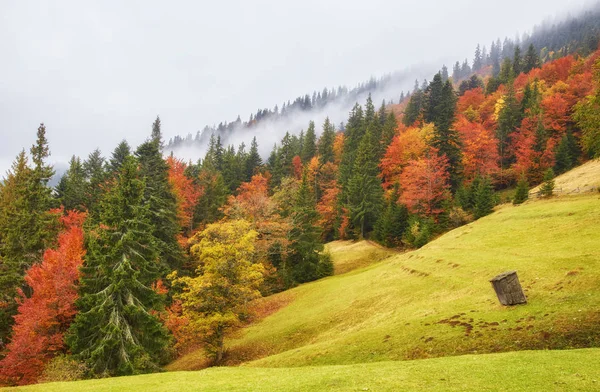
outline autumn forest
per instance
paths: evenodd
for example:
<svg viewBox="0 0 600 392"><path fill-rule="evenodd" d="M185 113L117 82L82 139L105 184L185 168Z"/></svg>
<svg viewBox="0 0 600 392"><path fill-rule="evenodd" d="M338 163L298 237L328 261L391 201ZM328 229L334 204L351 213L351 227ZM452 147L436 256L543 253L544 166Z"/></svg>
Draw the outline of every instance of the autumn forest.
<svg viewBox="0 0 600 392"><path fill-rule="evenodd" d="M68 170L53 189L48 184L55 171L48 162L52 147L44 123L38 127L36 144L18 154L0 186L0 384L23 385L44 381L91 378L156 372L192 347L203 349L213 365L223 363L226 338L251 320L250 302L333 274L333 262L323 245L330 241L367 239L393 249L418 249L445 232L488 215L498 203L523 203L528 197L546 197L561 191L553 186L554 177L600 155L600 53L595 42L573 40L551 48L534 35L523 42L495 40L489 51L478 44L473 61L443 67L430 81L416 81L411 92L402 92L397 103L373 102L371 95L356 104L342 124L309 122L300 134L287 133L268 156L261 156L256 136L250 145L225 145L222 130L213 129L205 156L194 162L167 153L159 116L149 123L146 142L132 147L124 140L106 158L98 149L85 157L72 156ZM253 117L244 126L248 133L262 115ZM528 189L541 184L541 191L533 196Z"/></svg>

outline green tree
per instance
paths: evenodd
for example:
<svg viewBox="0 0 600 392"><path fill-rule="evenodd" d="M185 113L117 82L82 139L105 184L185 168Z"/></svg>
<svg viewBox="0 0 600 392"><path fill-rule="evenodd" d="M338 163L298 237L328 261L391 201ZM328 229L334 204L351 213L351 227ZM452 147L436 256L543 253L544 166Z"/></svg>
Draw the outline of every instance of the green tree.
<svg viewBox="0 0 600 392"><path fill-rule="evenodd" d="M385 246L390 247L396 247L401 245L401 241L404 234L408 227L408 223L409 215L406 206L398 203L399 195L399 187L396 186L392 195L386 202L386 207L381 217L377 222L375 228L376 239Z"/></svg>
<svg viewBox="0 0 600 392"><path fill-rule="evenodd" d="M128 143L123 139L118 145L113 152L108 164L108 171L115 177L120 171L122 165L126 158L131 155L131 149Z"/></svg>
<svg viewBox="0 0 600 392"><path fill-rule="evenodd" d="M335 139L335 130L328 117L324 121L323 127L323 131L319 139L318 146L319 161L321 165L323 165L329 162L334 163L334 153L333 146Z"/></svg>
<svg viewBox="0 0 600 392"><path fill-rule="evenodd" d="M533 44L530 44L523 60L523 72L527 73L531 71L531 70L535 68L539 68L541 63L538 53Z"/></svg>
<svg viewBox="0 0 600 392"><path fill-rule="evenodd" d="M322 277L320 265L321 257L320 253L323 249L323 245L320 238L321 234L321 230L317 224L319 216L316 210L315 200L309 186L306 173L304 173L300 186L297 193L291 216L292 222L289 238L290 244L289 246L290 252L286 260L286 268L290 270L292 281L299 283L308 282Z"/></svg>
<svg viewBox="0 0 600 392"><path fill-rule="evenodd" d="M474 216L477 219L482 217L488 215L493 212L493 208L495 204L495 198L494 189L489 178L485 177L479 181L475 190L474 191L474 206L473 210Z"/></svg>
<svg viewBox="0 0 600 392"><path fill-rule="evenodd" d="M581 145L583 150L589 157L594 158L600 157L600 127L597 125L600 124L600 88L597 88L594 94L579 102L575 107L574 118L582 133L581 138ZM594 79L596 83L600 83L600 60L597 60L594 66Z"/></svg>
<svg viewBox="0 0 600 392"><path fill-rule="evenodd" d="M164 267L165 272L180 268L184 260L183 252L177 240L177 236L180 232L177 216L177 201L168 178L169 168L160 151L161 142L160 131L160 120L157 118L158 124L154 122L151 139L143 143L137 148L136 153L140 167L140 175L145 179L144 202L148 204L150 212L151 233L157 241L160 262Z"/></svg>
<svg viewBox="0 0 600 392"><path fill-rule="evenodd" d="M544 175L543 182L540 188L540 196L543 197L552 197L555 186L555 182L554 179L555 175L553 170L551 168L546 171Z"/></svg>
<svg viewBox="0 0 600 392"><path fill-rule="evenodd" d="M92 218L95 219L95 217L98 213L100 201L104 194L104 186L107 178L107 174L105 168L105 161L98 149L97 149L90 153L87 159L83 162L83 166L86 178L85 191L85 204Z"/></svg>
<svg viewBox="0 0 600 392"><path fill-rule="evenodd" d="M57 197L66 210L72 210L85 211L87 203L86 198L86 178L84 168L80 158L73 156L70 161L68 171L64 174L56 188L57 193Z"/></svg>
<svg viewBox="0 0 600 392"><path fill-rule="evenodd" d="M263 281L264 268L261 263L254 263L254 255L257 232L251 229L248 222L241 220L233 220L208 225L205 230L195 235L191 240L193 244L191 250L193 257L198 261L197 276L176 278L174 283L183 285L183 292L175 297L182 301L183 314L189 321L185 328L187 333L204 343L204 349L217 365L221 363L224 351L224 338L236 327L240 326L243 318L247 313L249 301L261 296L259 288Z"/></svg>
<svg viewBox="0 0 600 392"><path fill-rule="evenodd" d="M522 176L518 182L517 185L516 192L513 200L513 204L516 205L522 204L524 202L529 198L529 185L525 176Z"/></svg>
<svg viewBox="0 0 600 392"><path fill-rule="evenodd" d="M383 190L379 176L378 161L376 160L377 152L377 146L376 142L373 138L369 130L363 137L358 148L353 169L353 174L349 181L348 190L348 207L350 211L350 218L355 227L359 229L361 238L366 238L367 233L373 228L380 214L383 202Z"/></svg>
<svg viewBox="0 0 600 392"><path fill-rule="evenodd" d="M260 155L258 151L258 144L255 136L254 135L251 145L250 150L245 162L245 182L250 181L252 177L258 170L262 164L262 160Z"/></svg>
<svg viewBox="0 0 600 392"><path fill-rule="evenodd" d="M160 275L158 259L159 255L155 239L152 235L151 215L150 206L144 202L144 181L137 169L138 162L131 155L124 160L115 185L103 200L100 216L101 224L90 231L87 240L87 251L81 278L80 295L77 306L80 310L69 330L67 343L73 353L80 359L86 362L91 370L98 375L124 375L141 373L158 370L158 365L165 360L165 349L169 341L168 333L152 311L160 308L161 298L150 286Z"/></svg>
<svg viewBox="0 0 600 392"><path fill-rule="evenodd" d="M317 151L316 141L315 124L312 120L311 122L310 120L308 128L304 136L302 147L301 155L302 162L307 163L316 155Z"/></svg>

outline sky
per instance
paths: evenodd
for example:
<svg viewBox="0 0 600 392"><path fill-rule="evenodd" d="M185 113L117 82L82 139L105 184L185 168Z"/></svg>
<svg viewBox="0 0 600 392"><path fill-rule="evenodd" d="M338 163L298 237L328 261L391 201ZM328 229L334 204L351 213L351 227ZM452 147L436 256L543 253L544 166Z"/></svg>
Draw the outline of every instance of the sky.
<svg viewBox="0 0 600 392"><path fill-rule="evenodd" d="M35 140L37 127L45 122L51 153L50 163L66 163L73 154L84 157L97 147L108 157L122 138L135 147L149 136L153 120L160 114L164 138L193 133L208 125L235 120L238 114L246 120L251 113L327 86L354 85L367 79L410 67L451 66L454 61L472 57L476 43L488 44L494 39L528 31L545 19L564 16L589 2L576 0L433 1L333 0L273 1L269 0L171 1L65 1L1 0L0 6L0 165L1 178L20 150L29 148Z"/></svg>

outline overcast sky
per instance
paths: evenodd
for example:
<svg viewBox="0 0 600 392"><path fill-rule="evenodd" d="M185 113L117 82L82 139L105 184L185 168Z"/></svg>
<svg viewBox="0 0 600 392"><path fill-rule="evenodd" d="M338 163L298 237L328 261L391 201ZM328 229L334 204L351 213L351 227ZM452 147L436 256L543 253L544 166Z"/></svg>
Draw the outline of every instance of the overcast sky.
<svg viewBox="0 0 600 392"><path fill-rule="evenodd" d="M417 64L434 64L470 57L477 42L488 45L493 39L525 32L546 18L563 15L586 0L509 0L499 1L469 0L439 1L326 0L278 1L256 0L190 1L46 1L0 0L0 174L1 178L19 151L32 145L39 122L46 123L53 161L67 161L73 153L83 157L98 146L107 157L121 139L126 138L134 147L149 135L154 118L160 114L165 138L195 132L205 125L234 120L239 113L245 119L258 108L268 107L327 86L352 85L367 79Z"/></svg>

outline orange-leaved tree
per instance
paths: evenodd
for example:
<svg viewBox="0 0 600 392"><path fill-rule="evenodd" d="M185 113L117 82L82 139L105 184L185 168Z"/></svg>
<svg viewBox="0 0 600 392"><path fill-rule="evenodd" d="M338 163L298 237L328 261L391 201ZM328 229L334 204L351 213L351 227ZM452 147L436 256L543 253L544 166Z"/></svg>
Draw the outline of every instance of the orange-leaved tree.
<svg viewBox="0 0 600 392"><path fill-rule="evenodd" d="M78 296L77 289L79 277L79 271L85 252L83 244L84 239L82 225L86 217L85 213L71 211L61 218L63 229L59 235L57 249L46 249L42 262L34 265L26 272L25 280L33 294L27 298L20 289L19 307L12 333L12 338L7 347L8 353L0 363L0 376L4 383L22 385L34 383L43 372L45 364L56 355L65 351L64 334L76 314L75 301Z"/></svg>

